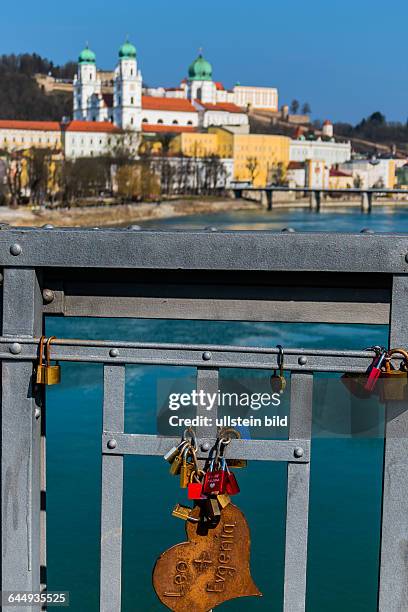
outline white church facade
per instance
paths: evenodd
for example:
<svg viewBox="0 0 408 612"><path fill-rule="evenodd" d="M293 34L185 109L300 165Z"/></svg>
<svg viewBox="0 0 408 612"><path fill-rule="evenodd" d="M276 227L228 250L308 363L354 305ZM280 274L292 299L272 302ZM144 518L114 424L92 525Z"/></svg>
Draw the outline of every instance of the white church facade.
<svg viewBox="0 0 408 612"><path fill-rule="evenodd" d="M193 131L213 126L237 126L249 132L248 109L252 107L273 110L278 110L278 94L275 88L244 87L237 85L231 90L226 90L221 83L213 81L211 64L200 55L189 67L188 76L177 88L144 88L135 48L130 42L126 42L119 50L119 59L114 75L113 93L107 94L102 92L102 84L98 74L95 54L88 47L82 51L78 60L78 72L74 81L73 104L73 117L74 121L110 122L120 129L138 132L169 131Z"/></svg>

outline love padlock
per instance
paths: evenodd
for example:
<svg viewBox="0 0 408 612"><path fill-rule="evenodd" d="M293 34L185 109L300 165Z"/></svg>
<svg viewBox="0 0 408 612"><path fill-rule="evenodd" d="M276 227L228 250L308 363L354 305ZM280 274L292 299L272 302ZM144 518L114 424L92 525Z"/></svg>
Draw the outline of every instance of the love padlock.
<svg viewBox="0 0 408 612"><path fill-rule="evenodd" d="M226 485L227 479L227 473L222 461L221 464L218 460L216 464L214 460L211 462L210 469L206 473L204 478L203 487L203 493L206 495L217 495L225 492ZM217 469L214 467L217 466Z"/></svg>

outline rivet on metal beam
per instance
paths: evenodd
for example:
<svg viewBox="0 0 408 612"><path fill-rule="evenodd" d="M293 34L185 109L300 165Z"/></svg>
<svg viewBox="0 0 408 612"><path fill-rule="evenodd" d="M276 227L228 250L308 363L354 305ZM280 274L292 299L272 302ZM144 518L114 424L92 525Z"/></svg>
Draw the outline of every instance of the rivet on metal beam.
<svg viewBox="0 0 408 612"><path fill-rule="evenodd" d="M207 442L205 442L201 444L201 450L204 452L208 452L210 449L210 444Z"/></svg>
<svg viewBox="0 0 408 612"><path fill-rule="evenodd" d="M54 291L53 291L50 289L43 289L42 293L43 299L45 303L50 303L54 300L55 296Z"/></svg>
<svg viewBox="0 0 408 612"><path fill-rule="evenodd" d="M111 357L115 358L119 356L119 350L116 348L111 348L109 352L110 357Z"/></svg>
<svg viewBox="0 0 408 612"><path fill-rule="evenodd" d="M294 456L297 458L299 458L303 457L304 453L304 452L303 448L299 447L298 447L294 449Z"/></svg>
<svg viewBox="0 0 408 612"><path fill-rule="evenodd" d="M405 260L408 264L408 252L405 256Z"/></svg>
<svg viewBox="0 0 408 612"><path fill-rule="evenodd" d="M362 234L374 234L374 230L373 230L369 228L364 228L359 232Z"/></svg>
<svg viewBox="0 0 408 612"><path fill-rule="evenodd" d="M54 225L50 224L46 224L42 226L42 229L53 229L54 227Z"/></svg>
<svg viewBox="0 0 408 612"><path fill-rule="evenodd" d="M41 416L41 412L40 408L36 407L34 413L35 419L37 419Z"/></svg>
<svg viewBox="0 0 408 612"><path fill-rule="evenodd" d="M141 226L134 224L130 225L129 225L127 229L132 230L140 230L142 229Z"/></svg>
<svg viewBox="0 0 408 612"><path fill-rule="evenodd" d="M204 361L208 361L211 360L212 356L211 352L207 351L205 351L202 356L202 357Z"/></svg>
<svg viewBox="0 0 408 612"><path fill-rule="evenodd" d="M17 256L21 254L22 252L22 248L18 243L14 243L16 244L11 245L10 249L10 253L15 256Z"/></svg>
<svg viewBox="0 0 408 612"><path fill-rule="evenodd" d="M17 355L21 353L22 349L21 344L20 344L16 342L12 344L11 344L9 348L10 353L14 355Z"/></svg>
<svg viewBox="0 0 408 612"><path fill-rule="evenodd" d="M219 229L213 226L210 226L205 228L206 231L217 232L218 230Z"/></svg>
<svg viewBox="0 0 408 612"><path fill-rule="evenodd" d="M117 443L115 439L109 439L107 443L107 447L111 450L115 449L117 447Z"/></svg>
<svg viewBox="0 0 408 612"><path fill-rule="evenodd" d="M300 356L298 359L299 366L300 365L305 365L307 362L307 357L305 356Z"/></svg>
<svg viewBox="0 0 408 612"><path fill-rule="evenodd" d="M2 283L4 279L4 277L3 273L0 273L0 283Z"/></svg>
<svg viewBox="0 0 408 612"><path fill-rule="evenodd" d="M291 227L286 227L281 230L282 233L295 233L295 229Z"/></svg>

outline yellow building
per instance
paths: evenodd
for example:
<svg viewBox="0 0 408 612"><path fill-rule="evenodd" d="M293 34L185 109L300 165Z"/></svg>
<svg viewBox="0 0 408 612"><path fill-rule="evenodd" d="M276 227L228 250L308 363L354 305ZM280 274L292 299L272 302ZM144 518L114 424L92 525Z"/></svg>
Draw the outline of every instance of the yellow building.
<svg viewBox="0 0 408 612"><path fill-rule="evenodd" d="M289 152L290 138L278 135L249 134L241 133L233 128L210 128L209 132L218 136L218 154L222 157L232 157L234 161L234 179L238 181L250 181L255 186L263 187L274 180L278 173L282 179L289 163Z"/></svg>
<svg viewBox="0 0 408 612"><path fill-rule="evenodd" d="M351 173L347 173L343 171L336 168L331 168L329 176L329 189L348 189L353 187L354 185L353 177Z"/></svg>
<svg viewBox="0 0 408 612"><path fill-rule="evenodd" d="M178 156L179 154L190 157L206 157L219 154L218 150L219 148L217 135L210 133L184 132L177 135L172 141L170 145L170 152Z"/></svg>

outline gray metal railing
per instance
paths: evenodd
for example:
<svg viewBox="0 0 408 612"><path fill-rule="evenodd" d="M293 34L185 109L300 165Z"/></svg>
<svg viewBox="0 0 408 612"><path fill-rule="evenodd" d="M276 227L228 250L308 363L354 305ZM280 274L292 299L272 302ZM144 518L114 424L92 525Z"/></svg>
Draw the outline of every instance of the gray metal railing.
<svg viewBox="0 0 408 612"><path fill-rule="evenodd" d="M0 263L3 269L2 329L0 353L2 371L1 412L1 523L2 545L1 590L38 590L45 581L45 390L33 384L32 375L45 316L88 316L227 320L389 324L390 344L408 346L407 308L408 298L408 235L300 234L277 234L265 232L165 232L118 230L1 229L0 233ZM206 390L217 388L220 368L274 369L279 359L275 348L74 340L58 339L52 356L61 361L104 363L104 390L102 450L101 566L100 609L105 612L120 612L121 592L123 461L125 454L162 455L174 444L171 438L124 432L125 363L196 367L198 388ZM292 348L285 351L285 368L292 376L289 440L232 440L229 458L286 462L288 467L284 604L284 612L305 611L313 372L364 372L372 359L370 351L345 351ZM382 612L408 610L406 547L408 528L408 410L389 403L387 409L383 484L383 500L378 608ZM216 431L198 430L200 458L205 459L215 439Z"/></svg>

